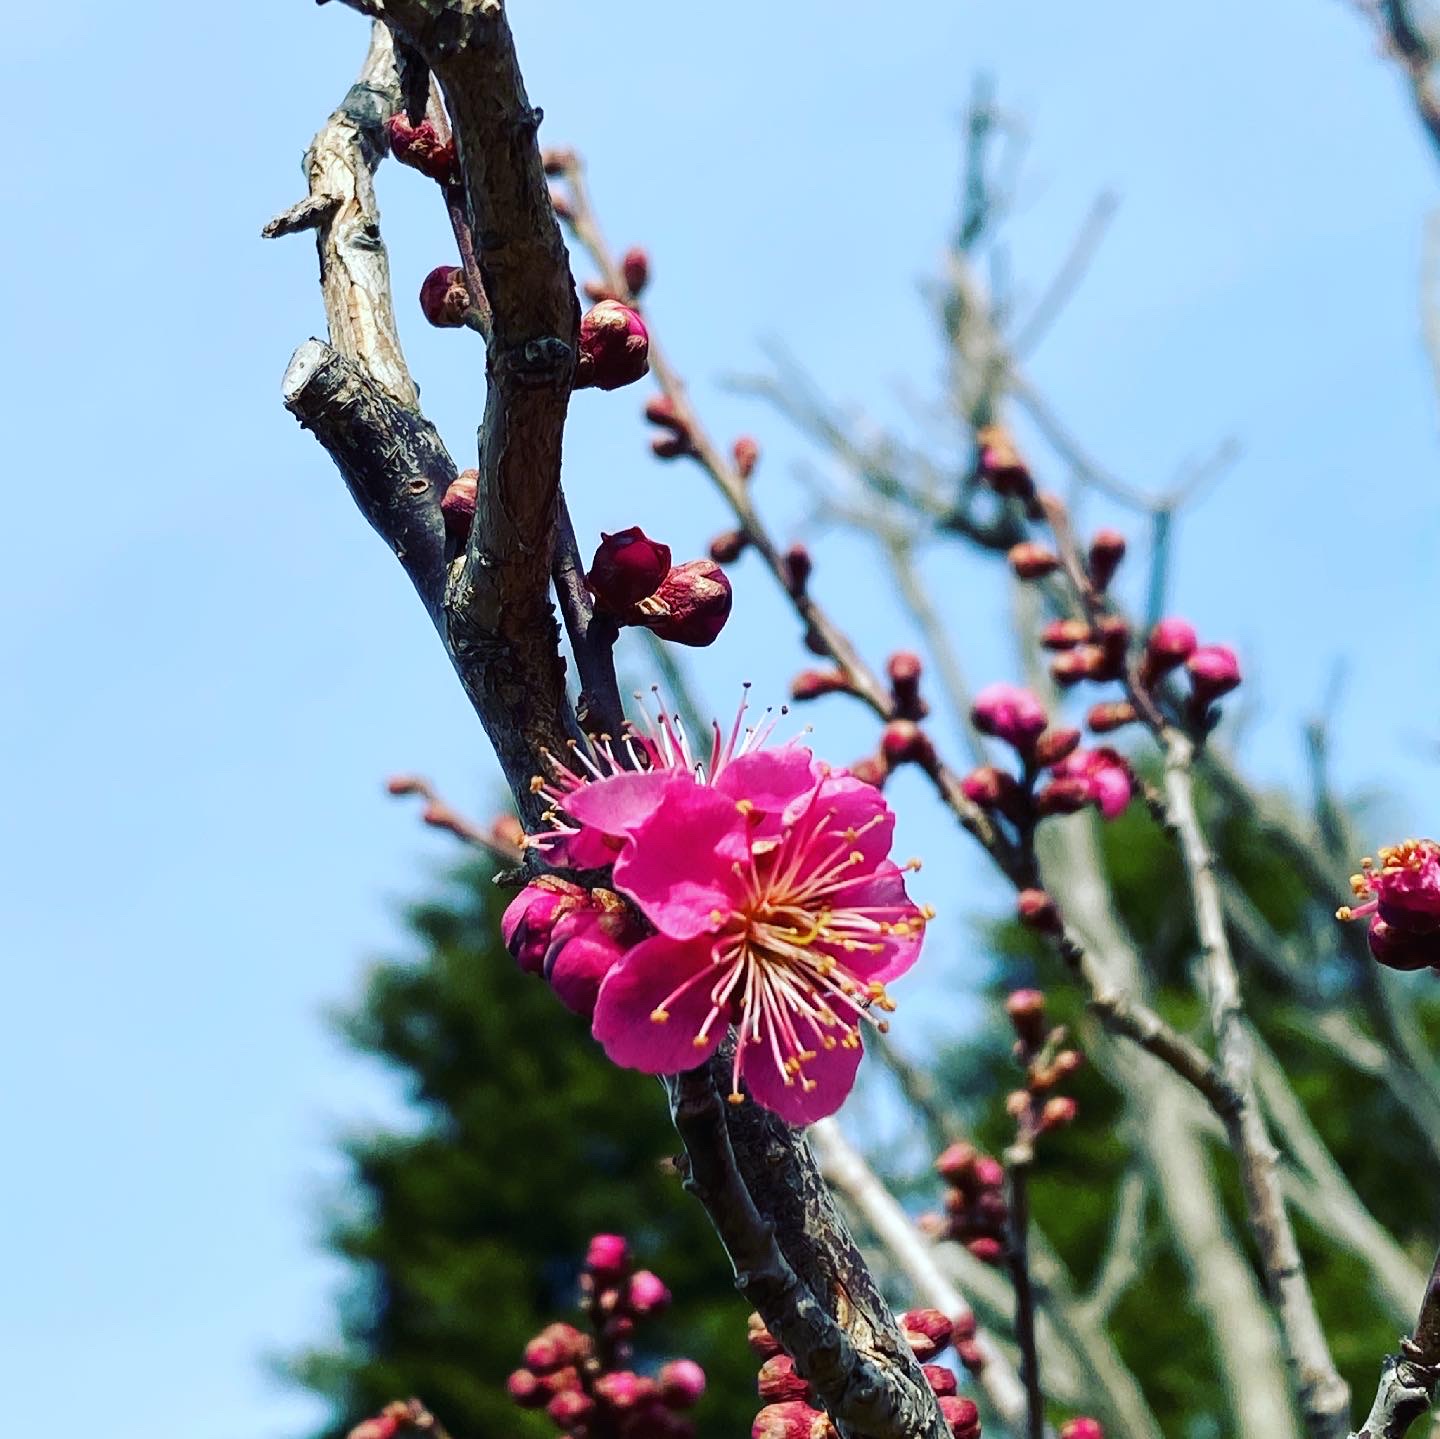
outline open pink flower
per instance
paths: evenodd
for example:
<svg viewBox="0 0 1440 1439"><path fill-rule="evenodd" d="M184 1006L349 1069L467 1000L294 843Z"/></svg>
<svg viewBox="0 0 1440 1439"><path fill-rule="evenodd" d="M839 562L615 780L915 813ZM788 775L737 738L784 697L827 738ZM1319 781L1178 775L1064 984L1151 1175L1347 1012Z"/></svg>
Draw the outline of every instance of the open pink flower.
<svg viewBox="0 0 1440 1439"><path fill-rule="evenodd" d="M753 1097L791 1123L808 1123L836 1111L852 1086L861 1053L860 1022L893 1007L884 985L908 969L917 956L927 916L907 899L901 869L887 859L893 819L878 792L841 772L821 771L786 800L773 783L783 772L793 780L796 760L814 765L806 750L796 748L736 759L711 786L672 773L660 804L632 828L615 866L615 886L632 898L659 933L632 948L602 982L593 1030L614 1062L649 1073L672 1073L695 1067L717 1049L733 1021L737 1033L730 1097L738 1103L742 1076ZM760 782L757 798L738 793L751 770Z"/></svg>
<svg viewBox="0 0 1440 1439"><path fill-rule="evenodd" d="M1370 923L1368 938L1372 955L1380 964L1405 971L1431 966L1440 971L1440 844L1428 839L1411 839L1378 851L1379 863L1367 856L1361 862L1361 872L1351 877L1352 892L1361 903L1339 909L1336 916L1343 921L1369 917Z"/></svg>

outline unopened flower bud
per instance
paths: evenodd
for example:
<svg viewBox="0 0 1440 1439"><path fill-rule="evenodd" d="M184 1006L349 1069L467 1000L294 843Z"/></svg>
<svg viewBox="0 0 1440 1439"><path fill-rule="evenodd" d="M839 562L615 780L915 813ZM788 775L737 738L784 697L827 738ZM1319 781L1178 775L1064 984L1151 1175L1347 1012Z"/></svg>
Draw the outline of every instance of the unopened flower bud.
<svg viewBox="0 0 1440 1439"><path fill-rule="evenodd" d="M534 1375L541 1376L575 1365L588 1349L588 1340L577 1328L565 1323L551 1323L525 1345L524 1364Z"/></svg>
<svg viewBox="0 0 1440 1439"><path fill-rule="evenodd" d="M729 617L733 599L730 583L724 572L714 561L707 558L688 562L672 568L654 593L639 603L631 614L631 622L642 624L663 640L698 647L707 646L717 638Z"/></svg>
<svg viewBox="0 0 1440 1439"><path fill-rule="evenodd" d="M966 1241L965 1247L974 1257L984 1263L991 1264L999 1263L1004 1253L1003 1245L1000 1240L989 1236L982 1236Z"/></svg>
<svg viewBox="0 0 1440 1439"><path fill-rule="evenodd" d="M667 1287L652 1271L640 1270L631 1275L624 1292L624 1306L635 1316L645 1317L659 1312L669 1305L671 1295Z"/></svg>
<svg viewBox="0 0 1440 1439"><path fill-rule="evenodd" d="M1034 497L1034 484L1030 473L1007 431L1000 424L983 427L976 436L979 447L978 471L982 479L999 494L1028 500Z"/></svg>
<svg viewBox="0 0 1440 1439"><path fill-rule="evenodd" d="M1014 991L1007 997L1005 1009L1018 1038L1030 1049L1038 1049L1043 1042L1045 1030L1045 996L1039 989L1025 988Z"/></svg>
<svg viewBox="0 0 1440 1439"><path fill-rule="evenodd" d="M652 437L650 445L653 454L658 458L668 460L685 456L693 452L688 436L684 433L676 432Z"/></svg>
<svg viewBox="0 0 1440 1439"><path fill-rule="evenodd" d="M422 283L419 296L422 312L429 323L440 328L463 327L472 304L463 269L443 264L429 272Z"/></svg>
<svg viewBox="0 0 1440 1439"><path fill-rule="evenodd" d="M1004 1105L1005 1111L1012 1118L1017 1120L1029 1111L1031 1103L1031 1096L1028 1090L1015 1090L1006 1095Z"/></svg>
<svg viewBox="0 0 1440 1439"><path fill-rule="evenodd" d="M834 658L833 648L822 632L811 624L806 630L802 641L806 649L811 653L823 658Z"/></svg>
<svg viewBox="0 0 1440 1439"><path fill-rule="evenodd" d="M533 1372L522 1368L510 1374L506 1381L507 1394L516 1405L523 1408L542 1408L550 1398L550 1393Z"/></svg>
<svg viewBox="0 0 1440 1439"><path fill-rule="evenodd" d="M1146 670L1152 676L1162 675L1186 661L1196 649L1198 641L1194 627L1183 619L1167 618L1157 622L1147 639L1145 657Z"/></svg>
<svg viewBox="0 0 1440 1439"><path fill-rule="evenodd" d="M1060 1050L1050 1065L1050 1071L1056 1076L1056 1083L1072 1075L1083 1067L1084 1059L1080 1052L1072 1049Z"/></svg>
<svg viewBox="0 0 1440 1439"><path fill-rule="evenodd" d="M986 1356L976 1341L970 1340L955 1344L955 1353L958 1360L966 1370L973 1374L979 1374L985 1366Z"/></svg>
<svg viewBox="0 0 1440 1439"><path fill-rule="evenodd" d="M1240 665L1233 649L1220 645L1199 646L1185 662L1194 699L1202 705L1212 702L1237 687L1241 681Z"/></svg>
<svg viewBox="0 0 1440 1439"><path fill-rule="evenodd" d="M766 1405L757 1415L751 1429L751 1439L812 1439L812 1430L817 1420L821 1417L819 1412L802 1401L794 1400Z"/></svg>
<svg viewBox="0 0 1440 1439"><path fill-rule="evenodd" d="M1093 705L1088 712L1086 722L1088 727L1095 733L1109 733L1133 723L1138 718L1136 708L1129 701L1120 701Z"/></svg>
<svg viewBox="0 0 1440 1439"><path fill-rule="evenodd" d="M656 592L671 569L671 552L668 546L650 539L637 525L613 534L602 533L602 541L595 553L586 582L599 607L614 615L620 615L642 600Z"/></svg>
<svg viewBox="0 0 1440 1439"><path fill-rule="evenodd" d="M1375 917L1371 922L1367 936L1370 953L1378 964L1397 971L1409 972L1428 967L1440 967L1440 932L1411 930Z"/></svg>
<svg viewBox="0 0 1440 1439"><path fill-rule="evenodd" d="M581 1389L562 1390L551 1398L546 1406L546 1414L561 1430L569 1430L587 1420L595 1409L595 1401Z"/></svg>
<svg viewBox="0 0 1440 1439"><path fill-rule="evenodd" d="M959 1183L970 1176L977 1158L977 1152L974 1146L965 1142L956 1142L947 1147L937 1158L934 1166L938 1174L949 1183Z"/></svg>
<svg viewBox="0 0 1440 1439"><path fill-rule="evenodd" d="M479 477L477 469L468 469L460 472L447 488L441 502L441 510L447 533L452 539L463 541L468 537L475 511Z"/></svg>
<svg viewBox="0 0 1440 1439"><path fill-rule="evenodd" d="M1079 1110L1078 1102L1072 1097L1056 1095L1047 1100L1041 1110L1039 1125L1042 1132L1047 1132L1070 1124L1077 1117Z"/></svg>
<svg viewBox="0 0 1440 1439"><path fill-rule="evenodd" d="M554 876L547 875L531 882L507 906L501 921L502 940L519 967L527 973L540 974L557 924L570 912L589 903L589 893L581 887Z"/></svg>
<svg viewBox="0 0 1440 1439"><path fill-rule="evenodd" d="M1032 693L1020 687L998 682L982 689L975 699L971 713L973 723L982 733L1000 739L1025 754L1048 724L1048 716L1043 705Z"/></svg>
<svg viewBox="0 0 1440 1439"><path fill-rule="evenodd" d="M1060 568L1060 558L1044 545L1029 541L1023 541L1014 545L1008 552L1007 559L1011 569L1018 578L1029 581L1046 577Z"/></svg>
<svg viewBox="0 0 1440 1439"><path fill-rule="evenodd" d="M787 588L792 595L797 596L803 595L813 569L813 561L807 547L797 542L787 550L783 558L786 583Z"/></svg>
<svg viewBox="0 0 1440 1439"><path fill-rule="evenodd" d="M638 1375L627 1369L604 1374L594 1381L593 1390L596 1397L612 1411L624 1413L650 1402L657 1396L658 1390L655 1381Z"/></svg>
<svg viewBox="0 0 1440 1439"><path fill-rule="evenodd" d="M601 1288L616 1284L627 1273L630 1266L630 1247L627 1238L616 1234L597 1234L590 1240L583 1266Z"/></svg>
<svg viewBox="0 0 1440 1439"><path fill-rule="evenodd" d="M1069 728L1051 728L1044 731L1034 744L1032 758L1036 765L1043 768L1059 764L1077 749L1082 738L1080 730Z"/></svg>
<svg viewBox="0 0 1440 1439"><path fill-rule="evenodd" d="M1016 915L1020 922L1027 928L1046 934L1060 934L1062 927L1060 915L1054 900L1045 891L1035 888L1028 888L1018 892L1016 904Z"/></svg>
<svg viewBox="0 0 1440 1439"><path fill-rule="evenodd" d="M388 1411L392 1407L387 1405L387 1411L361 1422L348 1431L347 1439L394 1439L402 1427L402 1419L397 1415Z"/></svg>
<svg viewBox="0 0 1440 1439"><path fill-rule="evenodd" d="M456 148L452 141L441 141L433 123L425 118L417 125L412 125L407 115L401 112L392 116L387 127L393 157L402 164L415 169L441 183L451 183L458 179Z"/></svg>
<svg viewBox="0 0 1440 1439"><path fill-rule="evenodd" d="M747 1319L747 1328L746 1341L752 1351L764 1359L782 1352L781 1347L767 1328L763 1319L758 1313L752 1312Z"/></svg>
<svg viewBox="0 0 1440 1439"><path fill-rule="evenodd" d="M658 1376L660 1395L666 1405L674 1409L687 1409L693 1407L703 1395L706 1385L706 1376L702 1367L691 1359L676 1359L668 1362L661 1367Z"/></svg>
<svg viewBox="0 0 1440 1439"><path fill-rule="evenodd" d="M795 1371L793 1359L788 1355L781 1353L766 1359L760 1369L757 1379L757 1391L760 1397L768 1402L783 1402L789 1400L808 1400L811 1392L809 1383Z"/></svg>
<svg viewBox="0 0 1440 1439"><path fill-rule="evenodd" d="M914 763L926 768L935 762L935 752L933 744L923 730L913 721L896 719L886 725L881 737L881 753L891 768L906 763Z"/></svg>
<svg viewBox="0 0 1440 1439"><path fill-rule="evenodd" d="M1087 568L1093 589L1102 593L1108 588L1126 552L1126 541L1124 535L1114 529L1100 529L1092 539L1088 554Z"/></svg>
<svg viewBox="0 0 1440 1439"><path fill-rule="evenodd" d="M1086 1416L1082 1416L1067 1421L1059 1430L1059 1439L1105 1439L1103 1427L1096 1419Z"/></svg>
<svg viewBox="0 0 1440 1439"><path fill-rule="evenodd" d="M652 396L643 408L646 419L653 423L678 432L683 432L687 427L679 416L672 401L666 394Z"/></svg>
<svg viewBox="0 0 1440 1439"><path fill-rule="evenodd" d="M1108 667L1106 653L1100 646L1088 643L1075 646L1056 655L1049 667L1052 679L1064 689L1086 680L1098 680L1104 677Z"/></svg>
<svg viewBox="0 0 1440 1439"><path fill-rule="evenodd" d="M941 1411L954 1439L977 1439L981 1429L978 1407L971 1399L951 1395L939 1397L938 1401Z"/></svg>
<svg viewBox="0 0 1440 1439"><path fill-rule="evenodd" d="M732 448L732 456L737 472L742 480L749 480L754 472L760 456L760 448L758 442L752 437L746 435L735 439Z"/></svg>
<svg viewBox="0 0 1440 1439"><path fill-rule="evenodd" d="M614 300L605 300L596 305L581 318L579 334L579 351L574 384L577 389L593 387L605 390L613 390L637 381L648 372L649 334L638 312Z"/></svg>
<svg viewBox="0 0 1440 1439"><path fill-rule="evenodd" d="M961 791L972 803L983 809L1009 814L1015 810L1020 796L1020 786L1012 775L993 766L983 766L966 775L961 781Z"/></svg>
<svg viewBox="0 0 1440 1439"><path fill-rule="evenodd" d="M546 175L553 177L564 173L579 163L575 150L565 147L548 147L542 151L542 166Z"/></svg>
<svg viewBox="0 0 1440 1439"><path fill-rule="evenodd" d="M838 669L822 670L809 669L800 672L792 679L790 689L791 698L797 702L815 699L824 695L839 692L848 692L850 687L844 672Z"/></svg>
<svg viewBox="0 0 1440 1439"><path fill-rule="evenodd" d="M897 651L890 656L887 662L887 673L890 680L896 713L899 717L914 720L922 719L929 713L929 707L920 695L920 683L923 672L923 663L918 655L910 651Z"/></svg>
<svg viewBox="0 0 1440 1439"><path fill-rule="evenodd" d="M1091 787L1081 778L1066 778L1052 781L1039 791L1035 798L1036 812L1042 817L1076 814L1092 802Z"/></svg>
<svg viewBox="0 0 1440 1439"><path fill-rule="evenodd" d="M899 1317L899 1323L903 1336L921 1363L926 1363L949 1346L953 1333L953 1323L938 1309L926 1308L907 1311Z"/></svg>
<svg viewBox="0 0 1440 1439"><path fill-rule="evenodd" d="M748 540L743 531L737 529L723 532L712 539L709 549L711 559L722 565L732 564L739 559L748 545Z"/></svg>
<svg viewBox="0 0 1440 1439"><path fill-rule="evenodd" d="M1063 619L1049 622L1041 631L1040 642L1043 647L1052 650L1066 650L1089 640L1091 636L1091 628L1087 621L1076 619Z"/></svg>
<svg viewBox="0 0 1440 1439"><path fill-rule="evenodd" d="M942 1397L955 1394L958 1386L957 1378L953 1371L941 1365L931 1364L923 1364L922 1371L933 1392Z"/></svg>
<svg viewBox="0 0 1440 1439"><path fill-rule="evenodd" d="M631 295L637 298L647 285L649 277L649 260L647 252L642 248L637 246L628 250L621 258L620 267L625 283Z"/></svg>
<svg viewBox="0 0 1440 1439"><path fill-rule="evenodd" d="M889 776L889 767L883 756L878 754L865 756L851 763L847 768L851 776L878 789L882 789Z"/></svg>

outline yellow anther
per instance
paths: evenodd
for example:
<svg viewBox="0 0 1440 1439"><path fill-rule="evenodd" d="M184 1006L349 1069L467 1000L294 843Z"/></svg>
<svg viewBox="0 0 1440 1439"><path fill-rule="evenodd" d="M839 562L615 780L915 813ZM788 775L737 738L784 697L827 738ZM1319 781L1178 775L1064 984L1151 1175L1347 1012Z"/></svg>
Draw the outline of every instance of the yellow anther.
<svg viewBox="0 0 1440 1439"><path fill-rule="evenodd" d="M1352 909L1348 906L1341 906L1336 910L1335 915L1336 919L1342 922L1349 922L1355 917Z"/></svg>
<svg viewBox="0 0 1440 1439"><path fill-rule="evenodd" d="M692 1045L698 1049L705 1049L709 1044L709 1039L703 1035L696 1035L692 1041Z"/></svg>
<svg viewBox="0 0 1440 1439"><path fill-rule="evenodd" d="M916 857L911 857L902 868L912 872L919 872L923 867L922 860Z"/></svg>
<svg viewBox="0 0 1440 1439"><path fill-rule="evenodd" d="M657 1023L666 1023L670 1017L669 1012L662 1007L658 1007L651 1012L650 1017L651 1021Z"/></svg>
<svg viewBox="0 0 1440 1439"><path fill-rule="evenodd" d="M529 789L532 794L539 793L545 788L546 781L542 775L534 775L529 782Z"/></svg>
<svg viewBox="0 0 1440 1439"><path fill-rule="evenodd" d="M738 1105L744 1102L745 1097L741 1092L733 1091L727 1096L729 1104Z"/></svg>
<svg viewBox="0 0 1440 1439"><path fill-rule="evenodd" d="M823 1048L828 1051L832 1051L837 1047L837 1042L834 1036L828 1034L821 1036L821 1043Z"/></svg>
<svg viewBox="0 0 1440 1439"><path fill-rule="evenodd" d="M754 811L755 807L753 802L746 797L736 801L736 809L742 814L748 816Z"/></svg>
<svg viewBox="0 0 1440 1439"><path fill-rule="evenodd" d="M811 1092L817 1088L817 1082L802 1076L801 1084L804 1092Z"/></svg>

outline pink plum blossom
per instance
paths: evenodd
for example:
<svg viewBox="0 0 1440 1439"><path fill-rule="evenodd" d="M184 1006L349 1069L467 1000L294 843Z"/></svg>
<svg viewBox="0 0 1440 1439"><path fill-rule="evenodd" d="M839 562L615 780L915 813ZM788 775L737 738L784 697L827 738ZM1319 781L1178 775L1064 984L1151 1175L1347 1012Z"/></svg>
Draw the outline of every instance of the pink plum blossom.
<svg viewBox="0 0 1440 1439"><path fill-rule="evenodd" d="M1095 804L1104 819L1115 819L1128 805L1133 795L1133 782L1128 764L1118 752L1108 746L1091 750L1077 750L1052 768L1051 773L1059 786L1074 786L1085 802Z"/></svg>
<svg viewBox="0 0 1440 1439"><path fill-rule="evenodd" d="M554 830L532 841L570 863L613 863L613 886L632 901L656 932L627 950L600 982L592 1030L614 1062L649 1073L674 1073L698 1066L719 1048L732 1023L738 1040L731 1066L731 1100L742 1101L741 1080L755 1099L792 1123L808 1123L834 1112L851 1089L861 1054L860 1024L893 1007L884 986L912 966L929 916L908 899L902 870L888 858L895 820L877 789L820 762L799 743L761 748L770 726L741 730L744 707L727 741L716 728L708 766L697 764L678 725L667 716L596 757L581 753L543 789L552 802Z"/></svg>
<svg viewBox="0 0 1440 1439"><path fill-rule="evenodd" d="M1337 910L1340 920L1370 918L1369 945L1374 959L1388 967L1404 970L1433 966L1440 970L1440 844L1428 839L1411 839L1378 850L1378 863L1368 856L1361 861L1361 871L1351 878L1352 891L1360 903Z"/></svg>

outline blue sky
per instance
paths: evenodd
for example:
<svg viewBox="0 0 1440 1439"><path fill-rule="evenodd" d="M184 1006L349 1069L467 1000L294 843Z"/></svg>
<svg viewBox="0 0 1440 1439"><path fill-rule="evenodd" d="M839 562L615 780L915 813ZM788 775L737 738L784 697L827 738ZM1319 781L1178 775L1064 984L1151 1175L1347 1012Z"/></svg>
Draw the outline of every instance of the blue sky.
<svg viewBox="0 0 1440 1439"><path fill-rule="evenodd" d="M0 235L11 540L0 574L7 770L0 922L11 1024L0 1062L0 1127L9 1151L0 1350L30 1391L58 1396L69 1429L152 1434L156 1403L204 1439L300 1434L317 1410L267 1376L261 1357L323 1335L336 1273L314 1246L337 1131L395 1113L389 1088L341 1054L321 1020L398 941L395 912L452 854L380 791L386 773L416 768L480 813L492 808L493 771L481 735L398 569L355 514L329 462L279 407L278 381L293 346L323 325L307 241L260 242L260 224L298 197L298 155L350 81L365 46L364 23L341 8L255 0L198 35L193 7L26 6L10 23L9 223ZM546 141L582 145L609 235L653 252L652 315L718 433L757 432L766 446L758 492L782 536L803 534L799 440L720 380L761 364L760 340L783 339L829 392L890 423L940 380L940 354L920 284L937 269L954 206L958 121L974 71L988 68L1032 137L1013 233L1017 276L1047 278L1097 191L1115 190L1122 204L1089 278L1034 360L1033 374L1095 453L1138 485L1164 487L1183 463L1233 434L1244 456L1183 529L1175 599L1209 637L1236 642L1253 676L1243 759L1278 783L1301 775L1297 734L1342 656L1349 676L1335 726L1335 763L1347 787L1385 789L1394 831L1434 828L1437 677L1430 564L1440 538L1435 389L1421 340L1420 271L1439 173L1397 83L1341 0L1215 1L1207 6L911 4L878 14L812 0L705 7L513 2L522 56ZM566 478L582 534L639 522L689 556L725 521L697 473L648 461L636 393L576 398ZM469 336L426 330L407 297L449 249L429 191L388 167L381 195L409 354L430 414L461 455L478 417L482 361ZM949 916L939 940L948 981L973 978L964 921L1001 898L905 775L895 788L905 849L932 856L919 888ZM704 663L706 698L727 714L743 677L777 698L802 658L774 593L742 564L734 623ZM1015 676L993 572L948 559L928 574L960 632L974 680ZM814 583L877 661L902 638L862 549L822 539ZM812 710L817 746L840 761L866 747L867 723L838 700Z"/></svg>

